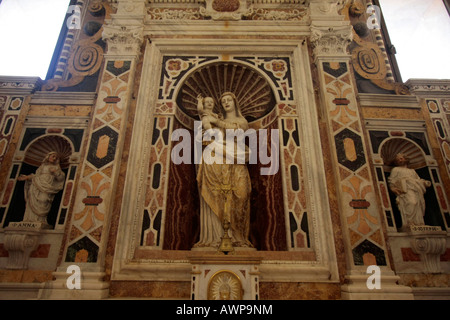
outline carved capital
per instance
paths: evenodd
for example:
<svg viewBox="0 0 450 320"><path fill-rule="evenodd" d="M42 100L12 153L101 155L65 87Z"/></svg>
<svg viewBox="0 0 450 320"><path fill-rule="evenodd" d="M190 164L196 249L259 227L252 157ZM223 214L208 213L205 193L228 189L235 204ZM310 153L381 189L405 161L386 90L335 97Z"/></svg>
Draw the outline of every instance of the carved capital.
<svg viewBox="0 0 450 320"><path fill-rule="evenodd" d="M143 41L143 28L140 26L126 26L106 24L104 28L102 36L103 40L106 42L108 47L107 52L108 55L135 55L135 56L139 55L141 45Z"/></svg>
<svg viewBox="0 0 450 320"><path fill-rule="evenodd" d="M309 29L311 30L311 35L310 39L313 46L314 51L314 55L316 58L321 57L348 56L347 49L348 45L351 43L353 35L351 26L327 27L317 27L313 26Z"/></svg>

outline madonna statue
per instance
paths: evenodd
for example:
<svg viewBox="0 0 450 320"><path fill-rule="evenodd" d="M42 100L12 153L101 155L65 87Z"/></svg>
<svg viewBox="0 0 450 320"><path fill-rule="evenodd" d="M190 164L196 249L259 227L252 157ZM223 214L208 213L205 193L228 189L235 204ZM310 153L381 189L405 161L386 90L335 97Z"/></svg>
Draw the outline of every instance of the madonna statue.
<svg viewBox="0 0 450 320"><path fill-rule="evenodd" d="M224 138L212 141L210 145L215 144L215 158L220 157L224 160L220 163L203 160L198 166L197 179L200 197L200 238L193 248L212 248L217 249L224 234L223 223L229 223L229 234L234 248L254 248L249 240L250 216L250 203L251 183L249 174L246 164L237 161L237 152L233 152L234 162L226 161L226 141L225 137L226 129L248 129L248 122L242 115L235 95L230 92L224 92L220 98L220 102L224 119L218 118L212 122L212 130L220 130ZM236 140L233 146L236 151ZM244 152L248 152L247 148Z"/></svg>

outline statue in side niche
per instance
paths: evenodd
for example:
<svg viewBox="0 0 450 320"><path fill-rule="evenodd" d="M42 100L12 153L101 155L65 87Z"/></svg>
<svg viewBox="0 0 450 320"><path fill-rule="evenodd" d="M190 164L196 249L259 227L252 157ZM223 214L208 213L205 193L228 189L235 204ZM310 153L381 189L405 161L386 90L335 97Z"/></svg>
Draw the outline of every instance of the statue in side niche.
<svg viewBox="0 0 450 320"><path fill-rule="evenodd" d="M399 153L395 156L394 164L395 166L392 170L388 180L390 190L396 195L396 203L402 215L403 221L403 228L418 225L424 225L425 204L424 193L426 192L426 188L431 186L431 182L420 178L414 169L408 168L408 160L403 154Z"/></svg>
<svg viewBox="0 0 450 320"><path fill-rule="evenodd" d="M36 170L35 174L25 175L20 175L18 178L19 181L25 181L24 194L25 195L26 207L23 221L30 222L41 222L45 225L47 224L46 219L51 207L55 194L64 188L65 175L60 166L60 158L56 152L49 152L44 159L40 167Z"/></svg>
<svg viewBox="0 0 450 320"><path fill-rule="evenodd" d="M203 161L198 165L197 179L200 196L200 238L193 248L218 248L224 235L224 226L228 227L230 237L233 246L243 248L254 248L249 240L250 220L250 203L251 183L249 173L245 163L239 163L236 158L239 152L235 152L233 163L226 163L226 152L225 137L226 129L236 129L248 130L248 122L242 115L235 95L230 92L224 92L219 100L222 107L223 117L214 117L211 122L212 130L220 131L222 139L213 139L205 148L203 155ZM208 155L223 161L212 161L207 156L206 147L215 150Z"/></svg>

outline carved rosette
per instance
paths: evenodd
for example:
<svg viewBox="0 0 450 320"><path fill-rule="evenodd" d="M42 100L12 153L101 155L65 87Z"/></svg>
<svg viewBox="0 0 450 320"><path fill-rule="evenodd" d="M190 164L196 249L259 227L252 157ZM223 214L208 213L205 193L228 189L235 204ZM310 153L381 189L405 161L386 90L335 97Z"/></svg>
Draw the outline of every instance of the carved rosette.
<svg viewBox="0 0 450 320"><path fill-rule="evenodd" d="M352 42L352 26L328 27L316 27L312 26L310 30L311 30L311 35L310 39L312 43L315 57L326 57L348 55L347 50L348 45Z"/></svg>
<svg viewBox="0 0 450 320"><path fill-rule="evenodd" d="M253 11L251 5L249 6L247 0L205 0L206 4L206 8L200 8L200 14L206 17L211 17L212 20L240 20L243 16L247 16L251 15Z"/></svg>
<svg viewBox="0 0 450 320"><path fill-rule="evenodd" d="M103 40L107 42L107 50L108 54L117 55L138 55L140 51L140 47L143 41L143 32L142 27L138 26L134 26L129 27L117 25L105 25L102 36Z"/></svg>

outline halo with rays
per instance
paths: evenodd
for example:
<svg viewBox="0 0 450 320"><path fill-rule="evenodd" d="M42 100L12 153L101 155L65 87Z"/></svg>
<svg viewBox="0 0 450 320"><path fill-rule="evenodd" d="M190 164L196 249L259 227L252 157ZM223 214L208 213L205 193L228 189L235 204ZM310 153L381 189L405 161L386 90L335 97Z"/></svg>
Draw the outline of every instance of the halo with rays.
<svg viewBox="0 0 450 320"><path fill-rule="evenodd" d="M222 300L224 292L227 295L229 300L242 300L242 286L239 277L233 273L229 271L219 271L211 277L208 290L208 300Z"/></svg>
<svg viewBox="0 0 450 320"><path fill-rule="evenodd" d="M212 97L215 103L214 112L221 113L220 100L220 96L226 91L234 93L238 101L243 116L250 122L259 119L271 111L275 105L275 99L270 85L266 79L253 68L237 63L225 63L221 62L207 65L193 72L184 82L177 98L177 104L187 115L198 120L197 101L198 94L202 94L203 97Z"/></svg>

